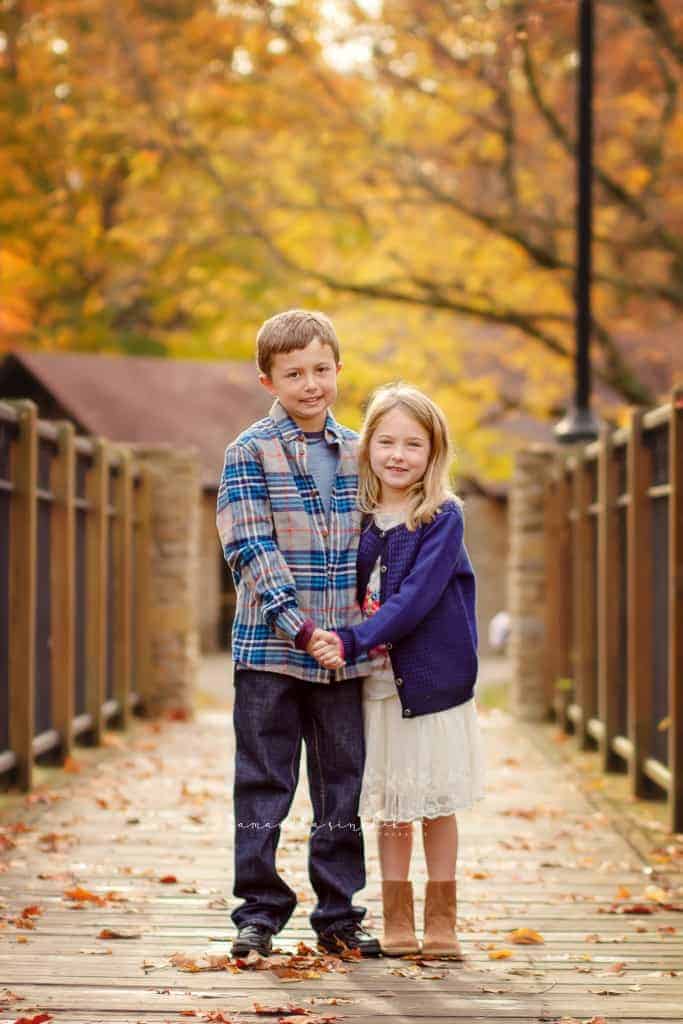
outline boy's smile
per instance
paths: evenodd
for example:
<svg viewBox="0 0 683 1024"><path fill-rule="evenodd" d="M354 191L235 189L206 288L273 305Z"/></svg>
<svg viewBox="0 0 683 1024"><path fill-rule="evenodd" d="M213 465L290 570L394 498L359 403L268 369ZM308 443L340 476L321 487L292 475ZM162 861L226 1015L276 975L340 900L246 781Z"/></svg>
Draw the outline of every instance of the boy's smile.
<svg viewBox="0 0 683 1024"><path fill-rule="evenodd" d="M316 338L304 348L275 354L272 358L270 375L261 374L259 378L264 387L279 399L289 415L303 430L311 432L323 430L328 410L337 397L337 377L342 363L337 364L331 347Z"/></svg>

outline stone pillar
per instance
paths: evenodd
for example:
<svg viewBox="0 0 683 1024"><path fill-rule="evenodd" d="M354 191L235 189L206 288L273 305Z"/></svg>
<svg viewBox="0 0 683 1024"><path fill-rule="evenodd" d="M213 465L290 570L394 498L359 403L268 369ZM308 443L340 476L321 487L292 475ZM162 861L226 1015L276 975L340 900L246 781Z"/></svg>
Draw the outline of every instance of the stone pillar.
<svg viewBox="0 0 683 1024"><path fill-rule="evenodd" d="M133 446L134 458L149 469L151 478L150 625L150 648L149 676L145 688L145 708L151 715L167 709L181 713L190 711L199 665L199 550L201 505L200 470L197 451L193 449L176 449L169 445Z"/></svg>
<svg viewBox="0 0 683 1024"><path fill-rule="evenodd" d="M508 603L511 619L510 652L512 668L511 710L521 720L533 722L548 718L547 681L545 677L545 547L543 505L544 486L553 455L549 446L535 445L517 452L509 496L509 516L510 548L508 572Z"/></svg>

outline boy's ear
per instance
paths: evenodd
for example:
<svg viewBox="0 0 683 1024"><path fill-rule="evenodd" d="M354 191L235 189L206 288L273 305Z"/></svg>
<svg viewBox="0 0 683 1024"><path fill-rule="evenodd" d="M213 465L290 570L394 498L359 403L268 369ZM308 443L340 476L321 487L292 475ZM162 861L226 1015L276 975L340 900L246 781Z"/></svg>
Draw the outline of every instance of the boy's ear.
<svg viewBox="0 0 683 1024"><path fill-rule="evenodd" d="M258 376L259 381L261 384L270 394L275 395L276 393L275 388L269 376L261 372Z"/></svg>
<svg viewBox="0 0 683 1024"><path fill-rule="evenodd" d="M336 373L339 374L343 367L343 363L339 361L336 365Z"/></svg>

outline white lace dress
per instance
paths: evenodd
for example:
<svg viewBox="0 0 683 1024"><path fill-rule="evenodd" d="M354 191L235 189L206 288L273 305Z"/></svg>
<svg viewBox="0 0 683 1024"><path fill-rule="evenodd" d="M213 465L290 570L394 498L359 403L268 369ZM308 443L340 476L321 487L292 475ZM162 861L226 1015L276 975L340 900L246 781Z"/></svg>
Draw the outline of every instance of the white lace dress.
<svg viewBox="0 0 683 1024"><path fill-rule="evenodd" d="M360 815L364 820L400 822L439 817L470 807L484 795L484 755L474 699L441 712L404 719L388 654L383 648L375 651L371 663L371 672L364 682L363 701L366 759L360 803ZM379 608L380 575L379 558L370 577L362 612L367 618ZM377 513L374 518L381 530L389 529L401 522L391 515Z"/></svg>

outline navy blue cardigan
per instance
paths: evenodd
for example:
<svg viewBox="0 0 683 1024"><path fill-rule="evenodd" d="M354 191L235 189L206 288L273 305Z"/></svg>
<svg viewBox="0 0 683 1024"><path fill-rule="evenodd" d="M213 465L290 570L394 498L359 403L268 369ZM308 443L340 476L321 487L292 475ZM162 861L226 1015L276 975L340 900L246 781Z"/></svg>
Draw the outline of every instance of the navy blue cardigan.
<svg viewBox="0 0 683 1024"><path fill-rule="evenodd" d="M447 501L431 521L410 532L403 523L383 532L372 520L365 524L360 540L357 563L357 591L359 603L363 600L371 572L377 558L381 556L381 606L376 613L359 625L336 630L343 643L346 660L351 661L378 645L386 645L391 661L404 718L434 713L463 703L472 697L477 674L477 640L474 573L463 541L464 525L462 510L455 502Z"/></svg>

